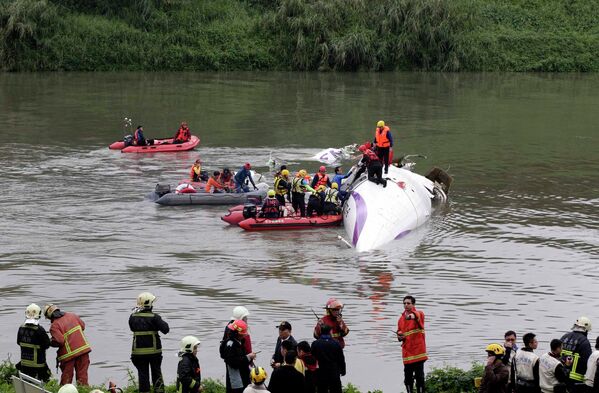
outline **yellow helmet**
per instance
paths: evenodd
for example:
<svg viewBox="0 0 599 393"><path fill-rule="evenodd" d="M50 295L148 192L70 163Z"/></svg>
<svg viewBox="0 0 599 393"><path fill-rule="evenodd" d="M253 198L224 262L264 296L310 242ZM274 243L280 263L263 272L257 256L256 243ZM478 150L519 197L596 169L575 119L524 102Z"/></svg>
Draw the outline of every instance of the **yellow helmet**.
<svg viewBox="0 0 599 393"><path fill-rule="evenodd" d="M321 185L317 187L316 191L319 192L325 191L326 187L325 185Z"/></svg>
<svg viewBox="0 0 599 393"><path fill-rule="evenodd" d="M137 298L137 306L141 308L151 308L156 298L152 293L148 292L144 292L140 294L139 294Z"/></svg>
<svg viewBox="0 0 599 393"><path fill-rule="evenodd" d="M285 169L281 171L281 175L284 176L289 176L290 173L289 170Z"/></svg>
<svg viewBox="0 0 599 393"><path fill-rule="evenodd" d="M377 127L385 127L385 122L382 120L381 120L377 122Z"/></svg>
<svg viewBox="0 0 599 393"><path fill-rule="evenodd" d="M303 177L307 176L307 171L304 169L300 170L298 173L299 177Z"/></svg>
<svg viewBox="0 0 599 393"><path fill-rule="evenodd" d="M505 349L502 345L494 343L493 344L489 344L486 348L486 351L494 354L497 356L503 356L505 353Z"/></svg>
<svg viewBox="0 0 599 393"><path fill-rule="evenodd" d="M267 194L269 198L270 197L275 197L275 195L276 195L274 190L270 189L272 190L269 190Z"/></svg>
<svg viewBox="0 0 599 393"><path fill-rule="evenodd" d="M338 184L335 182L334 181L331 185L331 188L336 189L338 189Z"/></svg>
<svg viewBox="0 0 599 393"><path fill-rule="evenodd" d="M267 374L264 368L260 367L255 367L251 369L250 375L251 381L255 384L259 384L264 382L267 378Z"/></svg>
<svg viewBox="0 0 599 393"><path fill-rule="evenodd" d="M26 309L26 310L25 314L27 319L40 319L42 314L42 311L40 307L36 304L32 303Z"/></svg>

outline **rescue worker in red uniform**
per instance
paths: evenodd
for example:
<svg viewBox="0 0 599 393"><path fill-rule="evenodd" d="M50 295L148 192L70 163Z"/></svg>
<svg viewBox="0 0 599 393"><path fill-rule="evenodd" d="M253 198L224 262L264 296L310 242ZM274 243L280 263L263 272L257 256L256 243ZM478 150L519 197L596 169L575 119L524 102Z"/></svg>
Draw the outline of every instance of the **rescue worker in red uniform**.
<svg viewBox="0 0 599 393"><path fill-rule="evenodd" d="M328 175L326 173L326 167L324 166L320 166L319 171L319 172L315 174L311 183L311 187L315 189L316 189L322 185L323 186L327 187L331 187L331 182Z"/></svg>
<svg viewBox="0 0 599 393"><path fill-rule="evenodd" d="M172 143L175 144L183 143L188 142L191 138L191 133L186 122L182 122L174 138Z"/></svg>
<svg viewBox="0 0 599 393"><path fill-rule="evenodd" d="M359 151L363 153L363 157L359 164L360 168L356 174L355 179L358 179L363 172L367 169L368 176L368 180L380 185L386 188L387 183L387 179L383 179L382 174L382 164L378 156L364 144L359 147Z"/></svg>
<svg viewBox="0 0 599 393"><path fill-rule="evenodd" d="M21 349L21 361L16 364L16 368L23 373L37 379L45 382L49 380L51 373L46 361L46 351L50 346L50 340L43 326L39 325L39 319L41 318L42 310L37 304L30 304L27 308L25 313L26 317L25 323L18 329L17 342Z"/></svg>
<svg viewBox="0 0 599 393"><path fill-rule="evenodd" d="M60 384L64 385L72 382L74 374L76 376L77 385L88 385L88 368L90 363L89 354L91 347L84 334L85 324L77 314L62 311L55 305L49 304L44 307L44 314L46 318L51 320L50 334L51 336L51 346L58 347L57 358L62 373L61 375Z"/></svg>
<svg viewBox="0 0 599 393"><path fill-rule="evenodd" d="M407 393L413 393L414 374L416 382L417 393L424 393L425 380L424 371L424 363L428 358L426 350L425 333L425 318L423 312L415 308L416 299L412 296L408 295L403 298L404 311L401 315L398 321L397 335L398 341L402 343L402 354L404 366L404 382L407 389Z"/></svg>
<svg viewBox="0 0 599 393"><path fill-rule="evenodd" d="M375 137L374 141L376 146L376 151L379 158L384 164L384 173L387 174L390 161L390 151L393 146L393 138L389 127L385 125L385 121L381 120L377 122L377 127L375 131Z"/></svg>
<svg viewBox="0 0 599 393"><path fill-rule="evenodd" d="M280 217L280 205L274 190L269 190L267 196L264 201L262 207L260 215L261 217L271 219L275 219Z"/></svg>
<svg viewBox="0 0 599 393"><path fill-rule="evenodd" d="M343 304L334 298L330 298L326 303L325 310L326 315L318 321L314 329L313 335L316 340L321 336L322 325L326 325L330 327L330 334L333 339L339 343L342 349L345 347L344 337L349 333L349 329L342 318L342 314Z"/></svg>
<svg viewBox="0 0 599 393"><path fill-rule="evenodd" d="M165 390L163 378L161 371L162 357L162 347L159 332L166 334L170 331L169 326L158 314L152 312L154 302L156 298L154 295L148 292L142 292L137 299L137 307L134 313L130 315L129 322L129 326L133 334L133 338L131 358L132 362L138 371L139 387L139 393L150 393L150 370L154 389L154 393L164 393Z"/></svg>

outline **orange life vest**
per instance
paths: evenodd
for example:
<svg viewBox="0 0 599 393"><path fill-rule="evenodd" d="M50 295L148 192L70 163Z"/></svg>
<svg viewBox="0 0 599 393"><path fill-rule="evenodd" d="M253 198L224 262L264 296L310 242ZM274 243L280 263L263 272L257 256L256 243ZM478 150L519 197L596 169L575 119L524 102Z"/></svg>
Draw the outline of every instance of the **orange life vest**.
<svg viewBox="0 0 599 393"><path fill-rule="evenodd" d="M317 188L322 185L326 187L329 181L329 179L328 175L324 174L323 176L321 173L317 173L316 172L315 177L317 177L317 181L315 187L313 188L317 189Z"/></svg>
<svg viewBox="0 0 599 393"><path fill-rule="evenodd" d="M381 160L379 158L372 150L368 149L366 150L365 150L363 154L367 157L370 162L373 161L377 161Z"/></svg>
<svg viewBox="0 0 599 393"><path fill-rule="evenodd" d="M380 132L380 128L375 129L375 135L376 145L379 147L383 148L390 147L390 141L388 138L387 134L390 130L390 128L386 126L384 126L382 132Z"/></svg>
<svg viewBox="0 0 599 393"><path fill-rule="evenodd" d="M53 320L50 329L50 333L52 337L52 341L59 345L57 356L58 361L65 362L87 353L91 352L91 348L83 332L85 328L85 323L75 314L67 312L63 316Z"/></svg>
<svg viewBox="0 0 599 393"><path fill-rule="evenodd" d="M183 142L186 142L190 140L191 136L190 132L188 127L180 127L178 131L176 136L175 139L176 140Z"/></svg>
<svg viewBox="0 0 599 393"><path fill-rule="evenodd" d="M424 361L428 359L426 349L424 323L425 319L423 312L413 308L410 313L412 313L418 316L418 320L414 319L406 320L405 318L407 311L403 312L398 322L398 333L401 333L405 336L402 344L402 354L404 364L407 364Z"/></svg>

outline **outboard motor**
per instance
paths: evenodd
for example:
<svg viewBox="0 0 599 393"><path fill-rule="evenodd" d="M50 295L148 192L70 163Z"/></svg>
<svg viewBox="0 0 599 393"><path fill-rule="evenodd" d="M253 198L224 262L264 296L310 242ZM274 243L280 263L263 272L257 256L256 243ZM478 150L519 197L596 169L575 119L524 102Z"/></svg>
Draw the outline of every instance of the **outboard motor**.
<svg viewBox="0 0 599 393"><path fill-rule="evenodd" d="M162 197L162 196L171 192L171 186L167 184L157 184L155 188L155 193L156 193L158 197Z"/></svg>
<svg viewBox="0 0 599 393"><path fill-rule="evenodd" d="M257 209L256 205L250 204L245 204L243 210L243 215L244 219L252 218L256 218L257 214Z"/></svg>
<svg viewBox="0 0 599 393"><path fill-rule="evenodd" d="M133 141L134 139L132 135L126 135L123 140L125 148L126 147L133 145Z"/></svg>

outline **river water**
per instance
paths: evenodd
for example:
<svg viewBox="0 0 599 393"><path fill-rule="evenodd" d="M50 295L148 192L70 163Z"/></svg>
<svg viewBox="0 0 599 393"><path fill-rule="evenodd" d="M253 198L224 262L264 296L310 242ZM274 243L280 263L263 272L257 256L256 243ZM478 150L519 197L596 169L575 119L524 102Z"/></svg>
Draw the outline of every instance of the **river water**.
<svg viewBox="0 0 599 393"><path fill-rule="evenodd" d="M154 307L172 327L163 340L166 382L174 381L179 339L192 333L202 341L199 355L204 377L224 379L224 367L217 350L224 325L236 304L250 309L250 327L259 365L268 366L280 320L290 320L296 339L310 339L315 320L310 309L320 312L331 295L345 303L344 317L351 330L347 340L348 375L342 379L365 389L381 388L389 393L403 388L402 354L393 334L405 294L413 294L427 318L428 370L448 364L464 367L485 359L484 346L502 339L504 331L536 332L543 352L551 339L565 333L580 314L599 324L597 280L599 276L599 129L599 75L483 74L150 73L58 74L0 74L0 166L3 197L0 202L0 355L19 359L15 336L27 304L52 302L83 317L92 346L91 383L126 382L131 338L127 322L137 294L148 289L159 297ZM266 175L269 153L295 170L304 168L313 173L320 164L309 158L322 148L342 146L369 139L379 118L389 123L396 141L395 154L420 153L429 157L419 161L415 171L422 173L434 165L448 169L455 179L449 204L438 211L426 225L402 239L372 253L358 254L337 240L343 228L300 232L246 233L219 220L226 207L161 207L143 199L158 181L174 183L186 177L192 162L200 155L206 168L237 167L247 160ZM196 151L171 154L130 155L106 149L109 143L123 137L122 118L127 116L143 126L148 138L171 135L183 119L203 141Z"/></svg>

